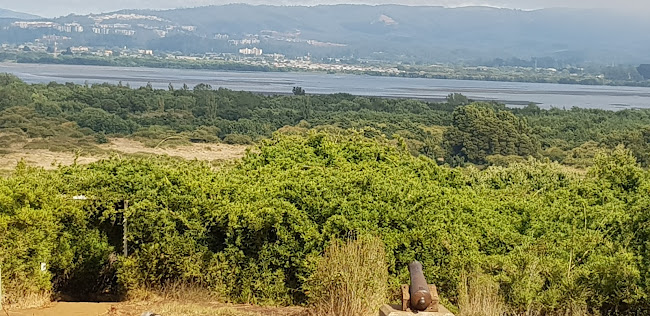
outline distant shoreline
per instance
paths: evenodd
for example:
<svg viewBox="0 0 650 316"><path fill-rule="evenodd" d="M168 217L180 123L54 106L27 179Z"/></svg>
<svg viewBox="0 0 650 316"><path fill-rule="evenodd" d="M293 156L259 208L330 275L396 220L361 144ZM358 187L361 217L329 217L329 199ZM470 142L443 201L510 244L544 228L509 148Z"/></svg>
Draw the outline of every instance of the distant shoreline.
<svg viewBox="0 0 650 316"><path fill-rule="evenodd" d="M618 87L525 83L426 79L393 77L361 76L350 74L331 74L304 72L277 72L231 71L153 68L143 67L134 68L124 67L101 66L0 63L0 72L14 74L27 83L36 84L60 83L93 84L129 85L134 88L143 87L150 84L156 89L167 89L171 83L174 89L179 89L185 85L190 89L199 84L210 84L214 89L222 88L238 91L247 91L255 93L290 94L293 87L300 86L310 95L346 93L354 96L427 100L436 102L445 98L451 93L460 93L471 99L479 101L494 101L518 108L534 102L543 108L570 108L575 107L614 110L638 108L650 108L650 87Z"/></svg>
<svg viewBox="0 0 650 316"><path fill-rule="evenodd" d="M594 86L650 87L650 80L642 81L605 81L601 79L585 78L578 80L570 78L555 78L539 76L527 80L521 76L516 76L505 74L498 75L477 73L473 74L443 73L434 73L423 71L413 71L397 73L374 71L334 71L322 69L307 69L287 67L276 67L272 65L259 65L236 62L209 60L180 60L156 58L118 57L68 56L54 57L50 55L40 56L26 56L18 55L14 60L5 59L0 62L23 64L42 64L67 65L94 66L148 68L226 71L282 72L364 75L382 77L413 78L451 80L463 80L493 82L543 83Z"/></svg>

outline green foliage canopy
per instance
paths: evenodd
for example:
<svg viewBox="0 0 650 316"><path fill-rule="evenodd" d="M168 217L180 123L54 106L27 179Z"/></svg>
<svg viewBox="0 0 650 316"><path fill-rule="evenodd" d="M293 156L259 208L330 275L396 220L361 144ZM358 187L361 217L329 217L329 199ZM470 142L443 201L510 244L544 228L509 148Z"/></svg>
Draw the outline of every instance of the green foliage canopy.
<svg viewBox="0 0 650 316"><path fill-rule="evenodd" d="M74 165L51 172L21 167L12 176L0 182L0 237L4 248L3 267L9 277L8 292L15 293L22 285L41 290L52 289L52 279L59 290L75 282L97 283L95 271L111 265L111 253L121 253L122 216L129 218L129 257L120 257L114 268L115 286L128 294L131 290L163 286L170 282L189 282L206 286L230 301L287 304L305 302L304 283L315 270L317 259L333 237L347 237L350 233L375 235L383 239L392 288L408 280L407 264L414 258L424 263L426 277L436 283L443 296L455 303L462 275L479 271L495 281L509 308L518 313L535 310L543 313L573 310L611 311L645 308L648 279L646 231L649 184L648 172L638 167L630 152L622 147L599 154L587 175L572 174L558 164L531 160L502 167L456 169L440 166L429 158L415 156L383 137L366 138L363 131L344 134L273 135L238 163L215 170L205 163L182 161L165 158L112 159L84 166ZM48 262L48 271L42 275L37 268L41 261ZM71 195L87 195L87 201L71 201ZM122 210L124 200L129 200L129 209Z"/></svg>

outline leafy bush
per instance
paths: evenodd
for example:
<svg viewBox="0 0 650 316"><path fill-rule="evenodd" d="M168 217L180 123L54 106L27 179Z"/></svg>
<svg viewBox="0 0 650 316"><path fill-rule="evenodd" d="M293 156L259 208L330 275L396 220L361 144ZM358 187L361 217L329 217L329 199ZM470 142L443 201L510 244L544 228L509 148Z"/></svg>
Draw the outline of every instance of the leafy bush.
<svg viewBox="0 0 650 316"><path fill-rule="evenodd" d="M88 217L72 199L63 195L59 191L68 185L61 178L38 169L31 169L20 163L12 177L0 180L0 264L3 270L3 282L5 298L9 304L16 303L35 294L48 294L54 289L64 288L73 283L85 286L75 288L81 291L96 284L97 271L102 268L102 259L110 250L110 246L96 229L88 226ZM41 271L41 265L45 265L46 269Z"/></svg>
<svg viewBox="0 0 650 316"><path fill-rule="evenodd" d="M213 170L209 163L181 161L169 158L112 159L85 166L62 167L54 173L20 167L14 175L0 182L0 231L5 275L9 276L8 294L16 299L28 291L66 290L83 282L102 286L85 288L89 291L121 289L127 296L179 283L207 288L219 297L238 302L288 304L309 302L305 289L316 285L305 280L331 280L322 284L335 286L337 280L324 278L333 264L318 266L318 259L331 238L344 238L351 232L376 235L383 240L391 288L408 281L407 264L414 259L423 262L426 278L437 285L443 298L452 304L462 303L465 276L481 273L481 284L490 284L488 293L498 287L499 299L510 313L568 313L591 311L637 310L647 307L645 296L648 282L647 220L648 172L638 167L629 152L622 148L599 154L592 170L585 175L569 173L562 165L531 160L480 170L473 168L461 170L438 166L435 160L414 157L382 136L366 138L364 131L342 134L274 135L238 163ZM128 216L128 257L109 258L122 252L122 216ZM72 201L69 197L81 194L91 198L86 201ZM43 275L38 268L41 262L48 262L48 269ZM123 200L129 200L129 209L122 211ZM343 259L332 256L320 264Z"/></svg>
<svg viewBox="0 0 650 316"><path fill-rule="evenodd" d="M496 155L507 156L538 156L540 145L530 129L526 121L505 110L495 109L485 104L474 104L469 106L459 107L454 111L452 127L445 134L445 141L448 145L449 154L453 156L461 156L470 162L482 164L487 163L487 157Z"/></svg>
<svg viewBox="0 0 650 316"><path fill-rule="evenodd" d="M75 119L81 127L86 127L92 129L93 131L108 134L121 134L119 133L129 134L136 129L135 123L125 120L114 114L111 114L101 109L95 108L84 108L79 114L75 116Z"/></svg>
<svg viewBox="0 0 650 316"><path fill-rule="evenodd" d="M223 142L229 144L236 144L241 145L252 144L253 141L251 137L247 135L235 134L229 134L224 137Z"/></svg>

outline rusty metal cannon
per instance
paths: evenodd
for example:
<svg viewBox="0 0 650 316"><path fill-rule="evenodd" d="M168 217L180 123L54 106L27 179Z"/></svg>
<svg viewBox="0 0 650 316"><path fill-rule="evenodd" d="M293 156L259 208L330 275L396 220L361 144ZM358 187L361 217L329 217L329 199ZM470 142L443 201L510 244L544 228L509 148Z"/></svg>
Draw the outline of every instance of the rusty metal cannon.
<svg viewBox="0 0 650 316"><path fill-rule="evenodd" d="M439 312L439 298L435 284L428 284L424 275L422 265L419 261L414 261L407 266L410 273L410 285L402 285L402 310L405 311L432 312Z"/></svg>
<svg viewBox="0 0 650 316"><path fill-rule="evenodd" d="M424 276L422 264L417 261L413 261L408 266L410 277L410 285L405 284L401 286L402 294L402 306L385 304L379 309L379 316L410 316L414 315L429 316L454 316L452 313L439 303L439 298L436 286L428 283Z"/></svg>

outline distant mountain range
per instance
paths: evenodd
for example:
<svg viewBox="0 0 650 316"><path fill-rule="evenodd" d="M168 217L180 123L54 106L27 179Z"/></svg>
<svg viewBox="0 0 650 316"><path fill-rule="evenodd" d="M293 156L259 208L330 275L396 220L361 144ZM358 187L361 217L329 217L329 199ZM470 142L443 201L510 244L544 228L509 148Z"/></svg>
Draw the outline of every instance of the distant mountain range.
<svg viewBox="0 0 650 316"><path fill-rule="evenodd" d="M39 16L25 13L19 12L14 11L0 8L0 18L11 19L36 19L40 18Z"/></svg>
<svg viewBox="0 0 650 316"><path fill-rule="evenodd" d="M650 18L627 16L603 10L565 9L548 9L529 11L483 7L452 8L383 5L279 6L259 6L236 4L230 5L156 11L152 10L126 10L105 15L101 20L94 16L69 16L52 20L59 23L81 23L85 30L78 34L62 34L72 38L69 45L139 47L161 51L179 51L185 53L236 51L237 47L260 47L267 53L281 53L291 55L309 54L320 57L350 56L373 59L452 62L517 58L548 58L578 63L598 62L603 64L638 63L650 62ZM252 38L261 40L237 42L228 44L226 39L237 40ZM12 39L27 40L19 33L12 33ZM126 28L132 31L111 31L109 27ZM148 16L148 19L135 19L128 15Z"/></svg>

